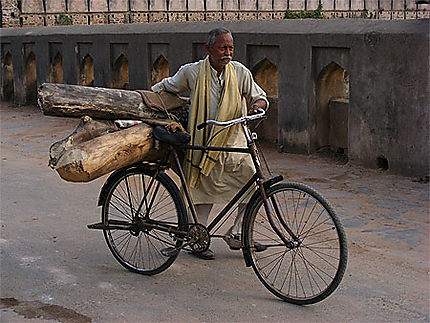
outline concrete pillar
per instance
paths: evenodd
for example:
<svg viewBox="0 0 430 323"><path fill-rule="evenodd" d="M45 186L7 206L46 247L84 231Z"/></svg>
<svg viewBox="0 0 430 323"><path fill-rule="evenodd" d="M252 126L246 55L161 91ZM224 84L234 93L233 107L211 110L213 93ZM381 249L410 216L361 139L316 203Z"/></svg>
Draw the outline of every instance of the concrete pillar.
<svg viewBox="0 0 430 323"><path fill-rule="evenodd" d="M333 10L334 8L334 1L336 0L321 0L321 2L323 10ZM359 0L357 1L362 1L360 0ZM355 0L351 0L353 1Z"/></svg>
<svg viewBox="0 0 430 323"><path fill-rule="evenodd" d="M404 8L405 0L393 0L393 9L396 10L403 10Z"/></svg>
<svg viewBox="0 0 430 323"><path fill-rule="evenodd" d="M391 10L391 0L378 0L380 1L380 5L379 9L386 10Z"/></svg>
<svg viewBox="0 0 430 323"><path fill-rule="evenodd" d="M61 13L66 11L65 1L51 0L45 0L46 9L46 13Z"/></svg>
<svg viewBox="0 0 430 323"><path fill-rule="evenodd" d="M167 5L166 0L150 0L150 10L165 10L167 9Z"/></svg>
<svg viewBox="0 0 430 323"><path fill-rule="evenodd" d="M88 10L88 4L86 0L68 0L68 11L71 12L87 12Z"/></svg>
<svg viewBox="0 0 430 323"><path fill-rule="evenodd" d="M49 53L49 47L47 42L43 41L37 41L35 47L35 53L37 61L37 87L39 87L42 83L49 82L49 72L50 68L49 59L49 55L46 54Z"/></svg>
<svg viewBox="0 0 430 323"><path fill-rule="evenodd" d="M226 10L239 10L239 1L237 0L224 0L223 3L223 9Z"/></svg>
<svg viewBox="0 0 430 323"><path fill-rule="evenodd" d="M21 4L22 4L21 8L22 13L44 13L44 9L42 0L22 0Z"/></svg>
<svg viewBox="0 0 430 323"><path fill-rule="evenodd" d="M349 10L349 0L336 0L335 4L336 6L336 10Z"/></svg>
<svg viewBox="0 0 430 323"><path fill-rule="evenodd" d="M274 0L273 5L273 9L276 10L286 10L287 8L287 0Z"/></svg>
<svg viewBox="0 0 430 323"><path fill-rule="evenodd" d="M21 104L25 104L25 96L24 75L24 69L25 59L23 53L24 52L23 47L23 43L20 41L14 41L11 46L12 50L12 54L14 73L14 99L16 103Z"/></svg>
<svg viewBox="0 0 430 323"><path fill-rule="evenodd" d="M149 3L148 5L149 0L130 0L130 10L133 11L147 11Z"/></svg>
<svg viewBox="0 0 430 323"><path fill-rule="evenodd" d="M226 5L227 1L225 0L212 0L210 1L206 1L206 9L207 11L211 11L222 10L222 8L226 9Z"/></svg>
<svg viewBox="0 0 430 323"><path fill-rule="evenodd" d="M109 83L111 72L110 55L106 53L110 53L110 47L108 42L104 39L96 39L93 44L93 50L92 50L94 62L94 86L109 87L110 81Z"/></svg>
<svg viewBox="0 0 430 323"><path fill-rule="evenodd" d="M78 84L77 79L79 68L79 63L77 59L78 50L78 46L75 42L71 41L66 41L63 46L63 80L64 84Z"/></svg>
<svg viewBox="0 0 430 323"><path fill-rule="evenodd" d="M305 4L304 0L289 0L289 9L292 10L304 10L305 8Z"/></svg>
<svg viewBox="0 0 430 323"><path fill-rule="evenodd" d="M204 0L188 0L188 10L191 11L203 11L204 9Z"/></svg>
<svg viewBox="0 0 430 323"><path fill-rule="evenodd" d="M307 0L307 10L315 10L317 9L319 4L319 0ZM336 0L339 1L350 1L348 0Z"/></svg>
<svg viewBox="0 0 430 323"><path fill-rule="evenodd" d="M416 9L417 7L416 0L405 0L406 2L406 9L411 10ZM426 4L420 4L429 10L429 6L428 3ZM420 6L419 4L418 6Z"/></svg>
<svg viewBox="0 0 430 323"><path fill-rule="evenodd" d="M108 10L108 0L90 0L90 6L89 11L92 12L107 12Z"/></svg>
<svg viewBox="0 0 430 323"><path fill-rule="evenodd" d="M127 11L128 9L128 1L126 0L108 0L109 2L109 11Z"/></svg>
<svg viewBox="0 0 430 323"><path fill-rule="evenodd" d="M145 35L131 35L129 41L129 66L131 67L129 70L129 77L130 89L147 89L148 82L147 78L148 68L147 69L148 63L146 62L142 63L142 57L149 57L148 52L148 46L145 39ZM137 67L139 68L132 68Z"/></svg>
<svg viewBox="0 0 430 323"><path fill-rule="evenodd" d="M356 1L351 1L351 10L364 10L364 2L363 0L360 0Z"/></svg>
<svg viewBox="0 0 430 323"><path fill-rule="evenodd" d="M256 10L257 8L256 0L240 0L240 10Z"/></svg>
<svg viewBox="0 0 430 323"><path fill-rule="evenodd" d="M373 12L378 10L378 0L366 0L366 10L371 11Z"/></svg>
<svg viewBox="0 0 430 323"><path fill-rule="evenodd" d="M258 0L258 10L266 11L274 9L272 7L272 0Z"/></svg>
<svg viewBox="0 0 430 323"><path fill-rule="evenodd" d="M187 0L170 0L169 3L169 11L186 11L187 7Z"/></svg>

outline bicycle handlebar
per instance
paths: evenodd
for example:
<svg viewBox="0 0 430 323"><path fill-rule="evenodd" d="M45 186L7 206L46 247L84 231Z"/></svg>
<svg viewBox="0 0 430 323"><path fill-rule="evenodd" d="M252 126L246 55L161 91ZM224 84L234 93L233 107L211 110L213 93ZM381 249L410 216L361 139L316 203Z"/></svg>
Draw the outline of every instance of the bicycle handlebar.
<svg viewBox="0 0 430 323"><path fill-rule="evenodd" d="M266 113L264 109L259 109L257 110L259 113L248 116L238 118L227 121L208 120L196 126L198 127L195 127L199 130L203 129L205 127L209 124L213 124L219 126L224 126L228 127L236 124L241 123L252 120L260 119L263 118Z"/></svg>

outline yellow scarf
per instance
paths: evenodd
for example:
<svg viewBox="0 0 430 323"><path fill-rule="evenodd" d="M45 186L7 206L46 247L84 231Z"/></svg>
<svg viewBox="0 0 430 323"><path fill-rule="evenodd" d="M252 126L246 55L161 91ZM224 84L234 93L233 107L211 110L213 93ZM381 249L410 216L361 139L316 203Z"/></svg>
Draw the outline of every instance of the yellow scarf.
<svg viewBox="0 0 430 323"><path fill-rule="evenodd" d="M201 130L196 129L197 125L207 120L209 116L209 109L211 82L211 68L208 56L200 64L197 78L195 84L195 89L189 122L191 139L191 144L194 145L204 146L213 135L223 127L211 125ZM241 116L241 96L239 92L237 76L233 65L230 63L224 67L224 86L218 107L217 115L215 119L218 121L227 121ZM220 153L219 151L208 151L204 152L195 150L187 150L185 166L185 174L188 185L193 188L198 187L200 183L200 175L208 176L218 160ZM224 147L230 136L232 128L230 128L221 132L210 142L209 146Z"/></svg>

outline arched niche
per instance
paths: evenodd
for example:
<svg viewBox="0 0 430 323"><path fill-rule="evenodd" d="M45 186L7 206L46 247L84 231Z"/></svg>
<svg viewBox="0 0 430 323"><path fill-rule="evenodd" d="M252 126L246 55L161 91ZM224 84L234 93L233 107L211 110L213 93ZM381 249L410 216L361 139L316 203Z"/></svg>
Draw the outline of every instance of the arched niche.
<svg viewBox="0 0 430 323"><path fill-rule="evenodd" d="M151 73L151 78L149 86L151 87L153 85L157 83L163 79L169 76L169 66L168 62L164 56L160 55L155 61L152 66Z"/></svg>
<svg viewBox="0 0 430 323"><path fill-rule="evenodd" d="M24 83L25 91L26 103L32 103L36 102L37 96L37 83L36 60L35 53L31 52L30 53L26 58L25 65Z"/></svg>
<svg viewBox="0 0 430 323"><path fill-rule="evenodd" d="M129 77L128 62L127 58L123 55L121 54L118 58L113 65L112 71L111 84L111 88L124 89L128 89L129 87Z"/></svg>
<svg viewBox="0 0 430 323"><path fill-rule="evenodd" d="M13 69L13 65L12 56L8 51L4 58L2 70L2 80L3 100L8 101L13 101L14 97L14 88Z"/></svg>
<svg viewBox="0 0 430 323"><path fill-rule="evenodd" d="M267 112L267 120L261 123L256 130L260 138L272 142L278 142L278 67L265 57L264 59L257 63L252 69L252 73L258 85L266 92L269 103L269 109Z"/></svg>
<svg viewBox="0 0 430 323"><path fill-rule="evenodd" d="M311 153L327 148L333 152L347 155L348 143L348 126L349 104L349 75L341 66L334 62L331 62L320 71L316 83L316 90L315 109L310 110L315 114L310 116L311 123L310 142Z"/></svg>
<svg viewBox="0 0 430 323"><path fill-rule="evenodd" d="M252 72L256 81L265 91L268 97L278 97L278 69L269 59L265 58L256 64L252 70Z"/></svg>
<svg viewBox="0 0 430 323"><path fill-rule="evenodd" d="M87 54L82 61L80 65L78 84L84 86L93 86L94 84L94 63L92 57L88 54Z"/></svg>
<svg viewBox="0 0 430 323"><path fill-rule="evenodd" d="M62 55L58 52L55 56L50 65L50 69L49 78L51 83L63 83L63 72Z"/></svg>

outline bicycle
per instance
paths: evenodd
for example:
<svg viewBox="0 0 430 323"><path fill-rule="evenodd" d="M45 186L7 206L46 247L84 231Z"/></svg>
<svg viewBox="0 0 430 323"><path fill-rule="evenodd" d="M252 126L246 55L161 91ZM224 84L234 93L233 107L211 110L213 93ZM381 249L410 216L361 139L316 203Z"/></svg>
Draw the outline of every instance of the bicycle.
<svg viewBox="0 0 430 323"><path fill-rule="evenodd" d="M101 223L87 225L91 229L101 229L110 250L118 262L130 271L152 276L167 269L175 260L182 249L200 252L208 249L212 238L221 238L225 236L215 234L237 206L239 201L252 195L246 207L242 224L241 247L246 266L251 266L262 284L273 294L285 301L300 305L316 303L328 297L338 286L345 272L347 261L347 243L343 227L330 203L319 193L307 185L293 182L284 182L281 175L265 179L255 141L256 137L249 129L248 121L264 118L265 111L259 109L259 113L225 122L209 120L197 126L198 130L211 124L222 127L219 132L239 123L246 137L247 147L217 147L189 145L189 137L179 132L171 133L162 127L154 127L154 139L168 145L164 158L154 162L142 162L122 168L112 173L102 187L98 203L102 208ZM250 154L256 170L255 174L211 222L207 227L200 224L190 195L178 154L177 149L215 150ZM182 186L182 192L166 172L174 164ZM254 247L256 240L267 249L257 253ZM192 218L188 220L187 210L184 195Z"/></svg>

